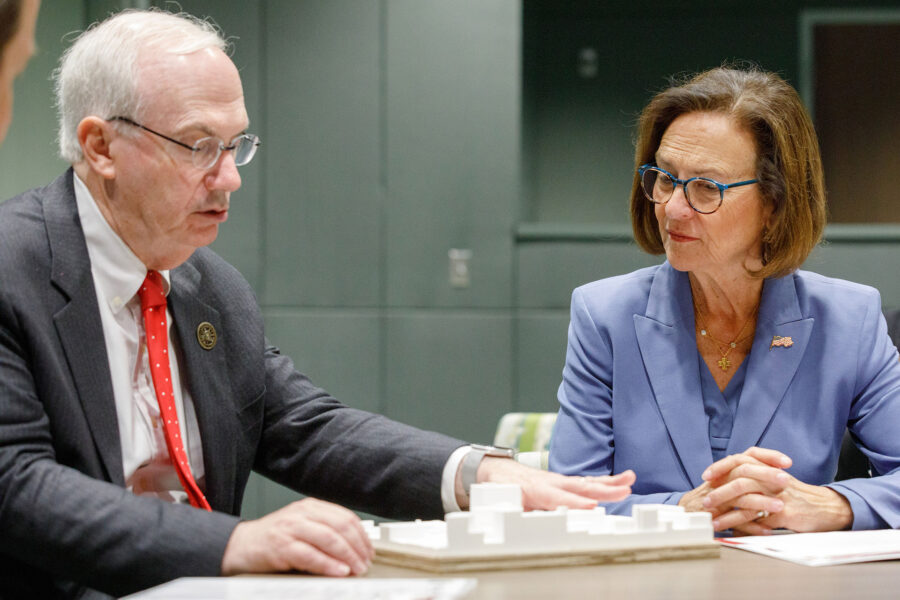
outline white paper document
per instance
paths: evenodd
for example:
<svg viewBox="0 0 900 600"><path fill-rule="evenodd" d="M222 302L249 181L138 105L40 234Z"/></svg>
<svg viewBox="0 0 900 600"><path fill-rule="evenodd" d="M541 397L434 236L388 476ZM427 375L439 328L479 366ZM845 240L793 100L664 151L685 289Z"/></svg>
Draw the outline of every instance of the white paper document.
<svg viewBox="0 0 900 600"><path fill-rule="evenodd" d="M724 545L765 555L809 566L825 566L851 563L900 559L900 530L875 530L873 531L847 531L766 536L756 536L721 538L717 540Z"/></svg>
<svg viewBox="0 0 900 600"><path fill-rule="evenodd" d="M280 576L276 577L197 578L183 578L125 597L130 600L269 600L276 598L283 600L454 600L465 598L476 586L476 580L471 578L389 579L372 579L363 577L340 579Z"/></svg>

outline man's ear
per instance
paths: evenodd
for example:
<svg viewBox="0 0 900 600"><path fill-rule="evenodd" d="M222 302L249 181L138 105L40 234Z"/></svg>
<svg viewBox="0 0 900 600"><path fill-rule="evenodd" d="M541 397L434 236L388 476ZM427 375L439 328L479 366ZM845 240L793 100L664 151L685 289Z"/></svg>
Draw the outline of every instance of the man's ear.
<svg viewBox="0 0 900 600"><path fill-rule="evenodd" d="M110 152L110 143L116 132L108 121L94 116L90 116L83 119L78 125L76 131L85 162L91 169L105 179L113 179L115 175L115 161Z"/></svg>

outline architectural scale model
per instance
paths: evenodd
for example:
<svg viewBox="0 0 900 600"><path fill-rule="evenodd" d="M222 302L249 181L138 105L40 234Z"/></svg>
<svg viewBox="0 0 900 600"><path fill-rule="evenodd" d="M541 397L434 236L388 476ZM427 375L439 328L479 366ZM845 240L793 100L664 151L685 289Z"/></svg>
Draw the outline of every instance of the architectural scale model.
<svg viewBox="0 0 900 600"><path fill-rule="evenodd" d="M470 511L447 514L444 521L388 522L377 526L370 521L364 523L376 549L376 561L439 572L546 566L572 565L684 558L718 557L719 547L714 540L711 517L708 513L686 512L680 507L665 505L634 505L632 517L607 515L601 506L591 510L558 509L553 511L523 512L521 487L511 484L476 484L471 487Z"/></svg>

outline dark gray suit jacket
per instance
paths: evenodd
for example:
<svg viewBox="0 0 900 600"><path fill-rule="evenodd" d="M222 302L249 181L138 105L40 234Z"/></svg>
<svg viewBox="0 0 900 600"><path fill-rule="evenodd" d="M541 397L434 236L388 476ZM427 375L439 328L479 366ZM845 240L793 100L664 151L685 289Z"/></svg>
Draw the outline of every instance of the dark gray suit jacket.
<svg viewBox="0 0 900 600"><path fill-rule="evenodd" d="M87 251L76 208L71 170L45 188L33 190L0 205L0 554L0 597L71 597L97 590L120 596L180 576L217 576L225 545L238 519L242 496L251 469L306 494L392 518L441 517L440 483L443 465L461 441L422 431L342 405L295 370L292 362L265 341L261 315L252 290L238 272L210 250L200 248L187 262L171 272L170 310L183 353L182 375L195 404L202 441L209 512L135 496L125 490L116 412L103 334ZM203 321L214 324L219 342L208 352L197 343L196 328Z"/></svg>

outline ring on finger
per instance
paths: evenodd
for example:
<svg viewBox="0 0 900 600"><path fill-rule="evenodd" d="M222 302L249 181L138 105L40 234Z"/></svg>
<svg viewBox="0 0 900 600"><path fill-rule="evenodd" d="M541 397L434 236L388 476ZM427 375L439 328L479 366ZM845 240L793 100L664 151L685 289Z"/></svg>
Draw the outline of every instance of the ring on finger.
<svg viewBox="0 0 900 600"><path fill-rule="evenodd" d="M761 510L756 513L756 516L754 520L764 519L768 517L770 515L769 511L765 510Z"/></svg>

